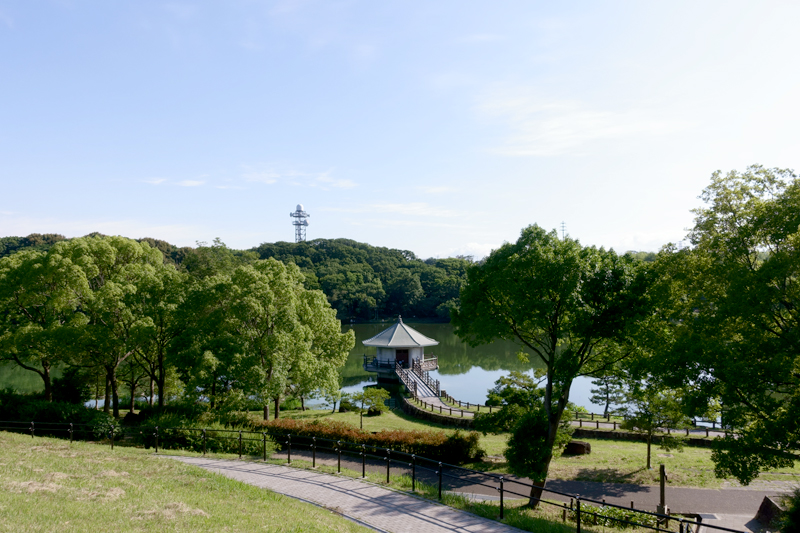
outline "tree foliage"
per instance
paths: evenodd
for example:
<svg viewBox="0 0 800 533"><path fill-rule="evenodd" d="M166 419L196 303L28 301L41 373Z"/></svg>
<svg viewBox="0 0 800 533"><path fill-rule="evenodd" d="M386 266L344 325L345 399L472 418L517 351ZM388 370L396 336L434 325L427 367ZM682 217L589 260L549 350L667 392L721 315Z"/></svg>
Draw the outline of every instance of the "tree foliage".
<svg viewBox="0 0 800 533"><path fill-rule="evenodd" d="M662 363L656 371L667 386L686 386L685 404L691 414L704 412L713 402L721 402L723 423L737 432L739 436L723 439L713 455L718 476L733 476L747 484L762 470L791 465L800 453L800 324L800 183L790 171L751 166L745 172L715 173L701 197L707 206L695 210L697 217L691 235L693 248L681 250L669 248L662 252L658 262L663 296L663 329L654 341Z"/></svg>
<svg viewBox="0 0 800 533"><path fill-rule="evenodd" d="M649 281L644 264L629 257L619 256L612 251L583 246L571 238L559 239L555 231L548 233L535 225L524 229L516 244L507 243L490 255L483 264L470 267L467 284L461 291L461 305L452 318L458 335L474 346L498 339L517 340L527 352L543 361L545 384L541 410L529 415L528 426L532 432L545 429L541 456L528 466L540 469L529 474L543 481L546 477L563 414L568 402L571 385L576 376L602 372L634 351L631 340L637 325L650 313L647 292ZM535 488L531 498L536 501L540 493Z"/></svg>

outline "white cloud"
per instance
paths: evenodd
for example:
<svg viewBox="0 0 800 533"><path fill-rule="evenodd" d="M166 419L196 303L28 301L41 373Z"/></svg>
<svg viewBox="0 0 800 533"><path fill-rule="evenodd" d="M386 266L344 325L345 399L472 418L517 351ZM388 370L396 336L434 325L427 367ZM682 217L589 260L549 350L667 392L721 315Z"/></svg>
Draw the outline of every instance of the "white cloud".
<svg viewBox="0 0 800 533"><path fill-rule="evenodd" d="M478 243L470 242L458 247L449 249L442 257L469 256L473 256L474 260L479 260L489 255L491 251L500 247L500 244L494 243Z"/></svg>
<svg viewBox="0 0 800 533"><path fill-rule="evenodd" d="M696 124L689 121L653 111L646 106L633 105L624 110L593 109L581 102L537 97L519 90L501 92L485 99L476 108L479 113L492 119L505 122L511 131L502 145L491 150L496 154L511 156L536 156L579 155L586 153L589 143L605 140L631 140L645 136L667 135L688 129Z"/></svg>
<svg viewBox="0 0 800 533"><path fill-rule="evenodd" d="M454 192L456 189L446 186L419 186L416 188L426 194L439 194L443 193Z"/></svg>
<svg viewBox="0 0 800 533"><path fill-rule="evenodd" d="M346 208L330 207L321 209L322 211L348 213L398 214L426 219L432 217L447 218L463 216L464 214L457 211L433 207L426 203L422 202L413 202L411 203L381 203L365 205L360 207Z"/></svg>
<svg viewBox="0 0 800 533"><path fill-rule="evenodd" d="M177 185L184 187L195 187L203 185L206 181L194 180L182 180L184 181L177 182Z"/></svg>
<svg viewBox="0 0 800 533"><path fill-rule="evenodd" d="M355 182L349 179L331 177L330 172L302 172L294 170L284 171L278 171L273 169L259 170L248 166L244 166L245 172L241 175L247 182L257 182L267 184L286 183L294 185L313 188L318 187L324 190L328 190L331 188L348 189L358 186Z"/></svg>
<svg viewBox="0 0 800 533"><path fill-rule="evenodd" d="M349 179L336 179L332 178L326 174L324 174L317 177L315 181L323 187L327 186L337 188L343 188L347 189L355 187L356 183Z"/></svg>
<svg viewBox="0 0 800 533"><path fill-rule="evenodd" d="M242 175L246 181L252 182L256 182L268 184L272 184L276 183L281 176L273 172L248 172Z"/></svg>

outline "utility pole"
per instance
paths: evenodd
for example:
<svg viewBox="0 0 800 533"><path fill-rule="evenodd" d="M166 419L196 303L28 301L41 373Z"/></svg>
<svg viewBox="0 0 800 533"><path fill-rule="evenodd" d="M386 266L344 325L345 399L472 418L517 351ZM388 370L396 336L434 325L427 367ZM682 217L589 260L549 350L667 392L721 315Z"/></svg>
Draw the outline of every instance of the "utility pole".
<svg viewBox="0 0 800 533"><path fill-rule="evenodd" d="M565 223L563 220L561 224L562 240L565 240Z"/></svg>

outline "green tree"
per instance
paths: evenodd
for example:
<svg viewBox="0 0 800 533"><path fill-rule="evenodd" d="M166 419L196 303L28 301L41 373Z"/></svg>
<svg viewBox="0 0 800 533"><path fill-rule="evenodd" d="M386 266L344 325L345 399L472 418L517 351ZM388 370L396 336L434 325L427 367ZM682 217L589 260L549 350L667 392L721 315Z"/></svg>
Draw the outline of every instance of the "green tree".
<svg viewBox="0 0 800 533"><path fill-rule="evenodd" d="M800 182L791 171L753 166L743 172L715 173L701 196L706 205L694 211L697 216L690 236L693 247L681 250L667 247L656 261L665 297L663 329L653 346L660 355L658 373L669 387L687 384L685 402L690 415L707 410L711 403L719 401L723 406L723 423L738 435L720 440L713 454L718 477L734 476L746 485L762 470L792 465L798 457L800 443L800 347Z"/></svg>
<svg viewBox="0 0 800 533"><path fill-rule="evenodd" d="M522 470L536 482L531 494L532 504L538 502L548 471L563 414L568 402L571 385L576 376L600 373L634 352L630 339L637 325L650 313L646 294L649 282L644 263L601 249L583 246L571 238L559 239L555 231L548 233L535 225L524 229L517 243L504 245L490 255L484 263L470 268L467 283L461 293L461 308L454 310L453 319L457 334L473 346L499 339L517 340L529 352L540 359L544 367L545 384L541 414L529 420L531 428L544 431L542 455Z"/></svg>
<svg viewBox="0 0 800 533"><path fill-rule="evenodd" d="M622 405L625 401L625 393L623 381L621 377L612 371L605 373L591 381L594 388L590 389L590 403L603 406L603 416L608 417L610 413L612 405Z"/></svg>
<svg viewBox="0 0 800 533"><path fill-rule="evenodd" d="M0 360L10 361L20 367L38 374L43 382L45 399L52 401L51 372L55 364L65 360L67 355L64 349L64 327L82 324L82 317L76 313L82 298L90 291L81 271L75 264L56 253L47 254L31 250L25 250L0 260Z"/></svg>
<svg viewBox="0 0 800 533"><path fill-rule="evenodd" d="M71 354L71 362L77 366L101 367L105 372L106 386L104 411L108 412L110 403L115 417L119 417L119 398L117 370L144 343L147 331L153 327L152 320L137 312L137 295L139 288L157 275L157 269L164 266L162 254L148 245L121 237L85 237L56 243L47 254L57 256L80 268L89 288L80 294L80 302L77 312L82 316L82 323L70 328L70 336L66 341Z"/></svg>
<svg viewBox="0 0 800 533"><path fill-rule="evenodd" d="M179 311L189 286L189 281L186 274L178 271L170 265L164 265L156 268L156 275L143 279L139 285L135 302L137 308L136 312L141 316L149 318L153 326L144 330L142 341L135 350L133 357L146 373L149 381L149 394L150 402L156 395L159 409L165 406L168 372L174 372L175 358L174 341L187 329L190 318L186 313L182 317Z"/></svg>
<svg viewBox="0 0 800 533"><path fill-rule="evenodd" d="M642 434L646 437L647 448L646 465L647 470L651 468L651 448L654 435L667 428L680 429L688 426L689 420L683 412L680 400L681 395L679 391L666 389L655 383L645 380L641 381L629 379L626 384L625 393L625 407L623 411L626 420L620 426L624 429ZM679 437L671 435L663 435L660 441L660 446L667 451L674 449L681 449L684 440Z"/></svg>
<svg viewBox="0 0 800 533"><path fill-rule="evenodd" d="M367 411L375 409L382 412L386 410L385 402L390 399L390 394L386 389L371 386L365 387L362 391L355 393L350 396L350 400L356 404L360 404L360 426L363 430L363 414L366 408Z"/></svg>

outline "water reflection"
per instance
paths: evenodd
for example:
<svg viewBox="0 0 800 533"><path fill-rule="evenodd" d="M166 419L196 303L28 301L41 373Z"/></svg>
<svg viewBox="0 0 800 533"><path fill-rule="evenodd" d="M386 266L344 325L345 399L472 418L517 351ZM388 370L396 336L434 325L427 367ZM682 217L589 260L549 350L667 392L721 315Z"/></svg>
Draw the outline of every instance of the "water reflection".
<svg viewBox="0 0 800 533"><path fill-rule="evenodd" d="M485 403L486 393L498 378L512 370L531 373L541 362L533 357L529 363L522 363L517 356L520 346L510 341L498 341L491 344L473 348L463 342L456 336L452 324L417 324L406 321L406 323L423 334L438 341L439 345L426 349L426 355L434 355L438 357L440 369L431 375L440 380L442 388L455 398L473 403ZM363 346L362 341L372 337L392 324L388 322L384 324L366 324L344 325L344 329L352 329L356 336L356 343L342 371L343 383L346 392L354 392L373 382L375 375L364 371L362 367L363 355L375 356L375 349ZM589 401L590 379L579 377L573 385L571 393L571 401L590 410L597 410L598 406L592 406Z"/></svg>

